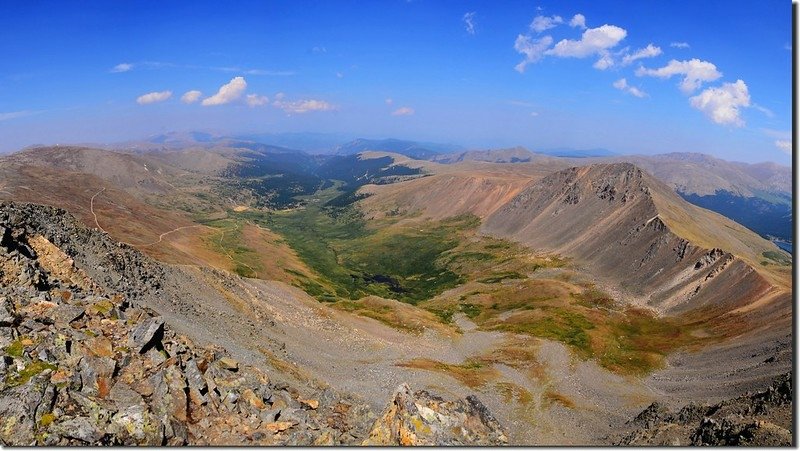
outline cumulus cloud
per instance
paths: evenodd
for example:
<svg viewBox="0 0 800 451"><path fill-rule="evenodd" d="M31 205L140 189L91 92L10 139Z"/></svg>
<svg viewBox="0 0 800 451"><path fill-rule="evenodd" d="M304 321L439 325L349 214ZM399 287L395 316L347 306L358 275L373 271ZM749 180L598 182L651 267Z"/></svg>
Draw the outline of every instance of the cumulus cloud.
<svg viewBox="0 0 800 451"><path fill-rule="evenodd" d="M228 83L220 87L216 94L203 100L202 103L203 106L211 106L227 104L239 99L244 92L247 86L245 79L240 76L239 77L235 77Z"/></svg>
<svg viewBox="0 0 800 451"><path fill-rule="evenodd" d="M113 67L110 71L110 72L115 73L120 73L129 71L133 69L134 65L129 63L122 63Z"/></svg>
<svg viewBox="0 0 800 451"><path fill-rule="evenodd" d="M475 31L474 19L476 14L475 12L468 12L464 14L462 19L464 23L467 33L474 35Z"/></svg>
<svg viewBox="0 0 800 451"><path fill-rule="evenodd" d="M623 57L622 62L623 65L628 65L639 59L650 58L661 55L662 51L660 47L655 46L651 43L646 47L638 50L631 54L628 54Z"/></svg>
<svg viewBox="0 0 800 451"><path fill-rule="evenodd" d="M172 96L172 91L162 91L160 92L153 92L142 95L137 98L137 103L141 105L156 103L164 101L168 99Z"/></svg>
<svg viewBox="0 0 800 451"><path fill-rule="evenodd" d="M580 40L571 40L565 39L560 41L551 49L546 52L546 54L561 57L572 57L581 58L594 55L600 53L614 47L627 36L627 32L625 29L612 25L607 24L596 28L588 29L584 32Z"/></svg>
<svg viewBox="0 0 800 451"><path fill-rule="evenodd" d="M636 87L630 86L625 78L621 78L613 83L613 87L628 93L636 97L643 98L647 96L647 94Z"/></svg>
<svg viewBox="0 0 800 451"><path fill-rule="evenodd" d="M246 104L251 107L262 106L268 104L269 100L266 96L263 96L255 94L248 94L245 99Z"/></svg>
<svg viewBox="0 0 800 451"><path fill-rule="evenodd" d="M416 111L412 108L408 107L400 107L391 113L392 115L397 116L409 116L414 114L415 112Z"/></svg>
<svg viewBox="0 0 800 451"><path fill-rule="evenodd" d="M300 114L317 111L327 111L336 110L335 106L325 101L311 99L292 101L283 101L283 96L281 95L279 99L277 94L276 97L277 100L273 102L273 106L277 107L290 114Z"/></svg>
<svg viewBox="0 0 800 451"><path fill-rule="evenodd" d="M586 21L585 17L581 14L575 14L571 20L570 19L569 25L574 28L577 27L583 29L587 29L585 20Z"/></svg>
<svg viewBox="0 0 800 451"><path fill-rule="evenodd" d="M181 102L186 104L190 104L194 103L198 101L202 95L201 91L195 90L191 90L184 93L181 97Z"/></svg>
<svg viewBox="0 0 800 451"><path fill-rule="evenodd" d="M530 28L538 33L540 33L546 30L551 29L563 23L563 19L559 16L556 15L552 16L542 16L540 15L535 17L530 25Z"/></svg>
<svg viewBox="0 0 800 451"><path fill-rule="evenodd" d="M391 98L386 98L385 101L386 105L392 105L393 103L393 99Z"/></svg>
<svg viewBox="0 0 800 451"><path fill-rule="evenodd" d="M678 48L683 49L690 48L690 45L686 42L672 42L670 45L670 47L674 48Z"/></svg>
<svg viewBox="0 0 800 451"><path fill-rule="evenodd" d="M600 70L604 70L611 67L615 64L613 57L609 52L605 51L600 53L600 57L593 65L593 67Z"/></svg>
<svg viewBox="0 0 800 451"><path fill-rule="evenodd" d="M698 95L690 98L690 105L707 115L714 122L721 125L731 125L739 127L744 126L744 122L740 116L740 108L751 106L750 98L747 86L743 80L738 80L734 83L724 83L721 87L709 88L703 91Z"/></svg>
<svg viewBox="0 0 800 451"><path fill-rule="evenodd" d="M793 150L792 146L792 142L789 140L776 140L775 142L775 146L784 152L791 155Z"/></svg>
<svg viewBox="0 0 800 451"><path fill-rule="evenodd" d="M703 61L696 59L683 61L671 60L666 66L656 69L648 69L641 66L636 72L636 76L651 76L661 78L669 78L675 75L681 75L684 77L679 86L682 91L687 94L692 92L699 88L705 82L715 81L723 75L718 71L715 65L707 61Z"/></svg>
<svg viewBox="0 0 800 451"><path fill-rule="evenodd" d="M550 36L545 36L539 39L534 39L530 36L519 34L515 42L514 49L519 53L525 56L524 60L515 66L515 70L523 74L527 65L538 61L544 56L545 52L553 42L553 38Z"/></svg>

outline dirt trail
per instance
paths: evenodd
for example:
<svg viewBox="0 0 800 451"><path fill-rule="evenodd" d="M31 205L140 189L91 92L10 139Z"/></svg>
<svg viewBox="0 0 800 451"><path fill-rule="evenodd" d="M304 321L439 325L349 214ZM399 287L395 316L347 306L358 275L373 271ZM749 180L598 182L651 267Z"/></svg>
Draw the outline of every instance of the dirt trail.
<svg viewBox="0 0 800 451"><path fill-rule="evenodd" d="M104 187L96 193L91 197L90 204L90 210L94 218L95 223L97 227L101 232L106 233L107 233L99 224L97 215L94 210L94 201L96 197L104 191L107 189Z"/></svg>

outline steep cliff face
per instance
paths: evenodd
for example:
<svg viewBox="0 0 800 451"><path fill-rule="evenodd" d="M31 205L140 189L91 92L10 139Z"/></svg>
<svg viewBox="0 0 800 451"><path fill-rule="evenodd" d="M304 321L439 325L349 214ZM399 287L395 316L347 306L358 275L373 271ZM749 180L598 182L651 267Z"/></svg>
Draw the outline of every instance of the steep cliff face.
<svg viewBox="0 0 800 451"><path fill-rule="evenodd" d="M707 306L724 304L728 310L768 295L774 289L768 281L738 256L719 247L706 247L702 244L672 230L678 216L674 210L690 208L668 188L631 164L621 163L572 168L557 172L529 185L508 203L488 217L482 229L485 233L511 238L535 248L570 256L596 274L617 282L623 290L660 311L675 313ZM683 215L679 227L702 234L715 233L706 224L694 226L691 215Z"/></svg>
<svg viewBox="0 0 800 451"><path fill-rule="evenodd" d="M200 345L171 326L169 319L150 307L150 298L162 296L174 303L184 280L174 277L176 272L128 247L114 242L98 231L82 228L62 210L32 205L0 204L0 444L10 446L47 445L325 445L358 444L391 426L377 418L368 405L347 394L324 388L285 383L287 376L274 369L239 362L220 344ZM500 427L477 401L432 402L419 393L408 395L407 402L425 404L424 416L416 419L419 444L499 444L504 436ZM400 436L390 434L382 439L381 444L401 444ZM192 309L189 286L185 286L183 302ZM203 330L203 316L193 327ZM431 430L441 431L431 436L424 433Z"/></svg>

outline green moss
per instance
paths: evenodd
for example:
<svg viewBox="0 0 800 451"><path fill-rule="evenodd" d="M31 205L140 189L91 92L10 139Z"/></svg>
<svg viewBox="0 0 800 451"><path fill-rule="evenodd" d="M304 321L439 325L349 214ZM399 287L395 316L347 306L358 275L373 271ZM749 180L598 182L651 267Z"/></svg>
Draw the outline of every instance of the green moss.
<svg viewBox="0 0 800 451"><path fill-rule="evenodd" d="M20 338L12 343L4 349L4 353L9 356L16 358L21 358L24 352L24 347Z"/></svg>
<svg viewBox="0 0 800 451"><path fill-rule="evenodd" d="M45 428L46 427L53 423L55 419L55 415L52 413L46 413L41 416L41 417L39 421L39 427Z"/></svg>
<svg viewBox="0 0 800 451"><path fill-rule="evenodd" d="M42 361L37 360L30 363L15 375L9 375L6 379L6 386L11 387L22 385L26 383L34 376L48 369L52 370L56 370L58 366Z"/></svg>

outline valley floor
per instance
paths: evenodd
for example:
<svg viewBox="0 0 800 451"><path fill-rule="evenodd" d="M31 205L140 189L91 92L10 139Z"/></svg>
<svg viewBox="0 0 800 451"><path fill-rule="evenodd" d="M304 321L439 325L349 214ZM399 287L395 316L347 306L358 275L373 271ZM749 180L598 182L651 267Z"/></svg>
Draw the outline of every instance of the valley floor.
<svg viewBox="0 0 800 451"><path fill-rule="evenodd" d="M219 299L198 294L192 311L169 305L159 306L174 326L200 341L221 343L245 362L289 374L297 381L314 386L329 386L355 395L379 410L397 386L403 383L449 397L462 397L474 393L510 431L509 440L511 444L563 445L608 444L609 437L625 429L625 423L654 401L679 403L688 401L707 402L734 395L744 388L756 390L767 386L772 377L791 369L790 346L785 341L781 347L727 346L728 353L714 361L715 350L671 358L669 366L645 379L614 374L590 360L577 359L567 346L554 341L503 332L480 331L463 313L454 319L460 333L450 334L430 329L421 334L400 331L372 319L355 316L321 304L298 289L282 283L243 278L225 291L235 310L219 309ZM197 330L197 320L216 311L213 320L205 320L207 330ZM197 277L207 270L183 269ZM742 362L740 367L731 367L729 362ZM241 324L245 327L231 329L231 324Z"/></svg>

